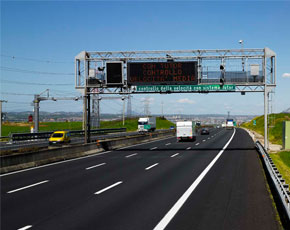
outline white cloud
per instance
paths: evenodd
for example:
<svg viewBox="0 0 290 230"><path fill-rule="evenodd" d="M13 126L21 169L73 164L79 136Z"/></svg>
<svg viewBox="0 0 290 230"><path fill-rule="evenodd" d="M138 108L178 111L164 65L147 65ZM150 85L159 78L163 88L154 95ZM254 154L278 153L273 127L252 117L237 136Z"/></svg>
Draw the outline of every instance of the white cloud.
<svg viewBox="0 0 290 230"><path fill-rule="evenodd" d="M188 98L185 98L177 100L178 103L189 104L195 104L196 102L192 100L189 100Z"/></svg>
<svg viewBox="0 0 290 230"><path fill-rule="evenodd" d="M290 73L285 73L281 76L284 78L290 78Z"/></svg>

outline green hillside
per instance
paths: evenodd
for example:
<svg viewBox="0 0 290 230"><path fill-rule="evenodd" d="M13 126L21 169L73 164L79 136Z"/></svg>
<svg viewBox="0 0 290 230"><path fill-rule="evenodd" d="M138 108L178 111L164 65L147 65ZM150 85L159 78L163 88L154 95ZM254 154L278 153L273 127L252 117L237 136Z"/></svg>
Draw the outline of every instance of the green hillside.
<svg viewBox="0 0 290 230"><path fill-rule="evenodd" d="M284 113L281 113L277 114L271 114L268 116L269 126L269 141L275 144L277 144L282 145L282 135L283 121L288 120L290 120L290 114ZM242 124L242 128L243 127L253 130L262 135L264 135L264 116L258 116L260 117L255 117L254 119L247 123ZM256 125L253 124L253 120L256 120Z"/></svg>
<svg viewBox="0 0 290 230"><path fill-rule="evenodd" d="M282 113L278 114L270 114L269 117L269 141L275 144L283 145L282 144L283 121L288 120L290 120L290 114ZM290 152L288 151L284 151L280 152L271 154L271 157L279 171L283 176L283 177L286 181L286 183L290 184ZM255 118L251 121L242 125L242 127L249 128L247 129L253 130L262 135L264 135L264 116L260 116ZM256 125L253 125L253 120L256 120Z"/></svg>

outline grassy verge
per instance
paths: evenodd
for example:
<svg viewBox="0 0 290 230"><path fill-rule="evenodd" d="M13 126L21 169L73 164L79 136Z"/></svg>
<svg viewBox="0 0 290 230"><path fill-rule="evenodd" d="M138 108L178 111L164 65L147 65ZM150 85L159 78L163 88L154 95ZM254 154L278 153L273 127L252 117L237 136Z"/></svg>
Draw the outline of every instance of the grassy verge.
<svg viewBox="0 0 290 230"><path fill-rule="evenodd" d="M82 130L82 122L40 122L39 127L39 131L42 132L48 131L65 130ZM34 125L32 123L22 122L17 122L19 123L13 122L14 123L7 122L9 123L4 123L2 126L2 136L9 136L10 133L30 133L30 127ZM122 120L105 121L101 121L101 127L99 128L123 128L123 127L127 128L127 131L136 131L138 126L138 118L130 118L132 119L127 119L126 118L125 123L124 127L123 124ZM157 125L156 129L168 129L175 124L165 119L158 117L156 121Z"/></svg>
<svg viewBox="0 0 290 230"><path fill-rule="evenodd" d="M123 127L123 123L121 120L109 121L102 121L101 124L101 128L121 128L126 127L127 129L127 131L136 131L138 127L138 118L131 118L133 119L129 119L125 120L125 124ZM156 123L156 129L169 129L171 125L172 126L174 125L173 123L165 119L158 117L157 116Z"/></svg>
<svg viewBox="0 0 290 230"><path fill-rule="evenodd" d="M40 122L39 127L39 131L42 132L48 131L63 130L81 130L82 128L82 122ZM9 136L10 133L30 133L30 127L34 125L32 123L22 122L7 122L2 125L2 136Z"/></svg>
<svg viewBox="0 0 290 230"><path fill-rule="evenodd" d="M290 184L290 152L288 151L284 151L282 152L270 154L273 161L276 166L281 174L282 174L284 179L287 184Z"/></svg>
<svg viewBox="0 0 290 230"><path fill-rule="evenodd" d="M270 124L269 133L269 141L273 143L273 144L277 144L282 145L282 133L283 121L285 121L290 120L290 114L282 113L278 113L280 114L271 114L268 116L269 126ZM255 117L252 121L242 124L242 127L244 127L254 131L264 136L264 116L258 116L260 117ZM256 120L256 125L253 124L253 120Z"/></svg>

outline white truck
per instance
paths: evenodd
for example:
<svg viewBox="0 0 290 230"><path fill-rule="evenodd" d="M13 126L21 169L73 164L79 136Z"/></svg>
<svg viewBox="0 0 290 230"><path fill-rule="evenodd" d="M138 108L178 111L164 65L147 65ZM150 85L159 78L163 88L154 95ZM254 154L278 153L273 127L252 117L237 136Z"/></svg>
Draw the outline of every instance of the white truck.
<svg viewBox="0 0 290 230"><path fill-rule="evenodd" d="M233 119L227 119L226 122L226 129L233 129L234 127L234 123Z"/></svg>
<svg viewBox="0 0 290 230"><path fill-rule="evenodd" d="M177 122L176 125L176 130L177 140L178 142L183 140L187 140L194 141L196 140L197 133L196 135L196 123L193 121L184 121L180 122Z"/></svg>
<svg viewBox="0 0 290 230"><path fill-rule="evenodd" d="M145 132L154 131L156 128L156 117L146 117L142 118L139 118L138 123L138 132Z"/></svg>

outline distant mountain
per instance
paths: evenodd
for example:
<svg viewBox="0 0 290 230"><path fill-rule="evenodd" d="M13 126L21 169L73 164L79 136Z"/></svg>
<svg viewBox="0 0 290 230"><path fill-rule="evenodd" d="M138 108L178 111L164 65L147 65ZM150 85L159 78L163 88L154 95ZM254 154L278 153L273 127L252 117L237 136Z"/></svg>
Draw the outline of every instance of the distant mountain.
<svg viewBox="0 0 290 230"><path fill-rule="evenodd" d="M290 113L290 107L284 111L282 112L285 113Z"/></svg>

